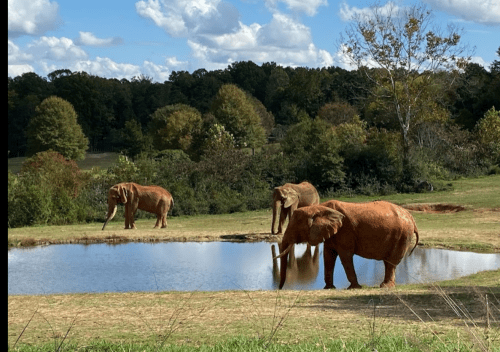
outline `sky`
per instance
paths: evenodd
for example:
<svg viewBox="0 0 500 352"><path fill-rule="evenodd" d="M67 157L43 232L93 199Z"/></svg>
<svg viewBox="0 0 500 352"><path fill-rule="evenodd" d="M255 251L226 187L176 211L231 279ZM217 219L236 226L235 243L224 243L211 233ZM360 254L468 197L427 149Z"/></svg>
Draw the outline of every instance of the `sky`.
<svg viewBox="0 0 500 352"><path fill-rule="evenodd" d="M8 77L15 77L31 71L43 77L58 69L68 69L74 72L80 71L106 78L130 79L142 75L150 77L156 82L165 82L173 71L185 71L225 69L234 62L251 60L258 65L270 61L282 66L317 68L335 66L350 69L342 58L339 44L340 34L345 32L354 14L365 12L374 1L352 0L99 0L8 0ZM445 30L448 24L457 25L463 28L462 43L473 49L473 61L488 69L493 60L499 59L496 53L500 46L500 0L420 0L433 14L433 23ZM395 0L394 5L402 7L412 5L417 0ZM379 1L382 7L388 2Z"/></svg>

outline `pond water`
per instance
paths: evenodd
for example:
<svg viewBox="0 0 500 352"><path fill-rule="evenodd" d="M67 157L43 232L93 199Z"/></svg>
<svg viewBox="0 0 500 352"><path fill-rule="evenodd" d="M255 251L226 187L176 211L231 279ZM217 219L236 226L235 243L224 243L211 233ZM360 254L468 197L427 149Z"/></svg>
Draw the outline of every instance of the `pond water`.
<svg viewBox="0 0 500 352"><path fill-rule="evenodd" d="M159 291L168 290L185 291L202 290L207 291L230 290L271 290L277 288L279 281L279 263L272 263L272 244L264 242L252 243L217 242L178 242L163 243L128 243L115 245L103 244L79 245L54 245L24 249L13 248L8 251L8 294L34 294L145 291ZM416 248L413 254L398 265L396 275L396 284L429 282L460 277L480 271L500 268L500 254L483 254L433 249ZM309 249L304 245L297 245L295 251L296 260L292 263L284 289L320 289L324 287L322 247ZM354 263L360 285L379 285L384 275L383 261L369 260L355 256ZM335 266L334 283L338 290L349 285L339 258Z"/></svg>

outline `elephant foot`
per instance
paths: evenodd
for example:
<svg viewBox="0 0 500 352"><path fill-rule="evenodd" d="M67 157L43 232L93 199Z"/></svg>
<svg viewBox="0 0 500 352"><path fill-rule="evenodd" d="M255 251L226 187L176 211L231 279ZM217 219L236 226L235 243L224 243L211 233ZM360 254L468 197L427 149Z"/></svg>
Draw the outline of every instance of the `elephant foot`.
<svg viewBox="0 0 500 352"><path fill-rule="evenodd" d="M336 289L336 288L333 284L331 285L327 285L329 284L325 285L324 289Z"/></svg>
<svg viewBox="0 0 500 352"><path fill-rule="evenodd" d="M382 282L380 285L381 288L394 288L396 286L394 281L389 281L391 282Z"/></svg>
<svg viewBox="0 0 500 352"><path fill-rule="evenodd" d="M357 283L354 284L352 284L346 289L360 289L363 287Z"/></svg>

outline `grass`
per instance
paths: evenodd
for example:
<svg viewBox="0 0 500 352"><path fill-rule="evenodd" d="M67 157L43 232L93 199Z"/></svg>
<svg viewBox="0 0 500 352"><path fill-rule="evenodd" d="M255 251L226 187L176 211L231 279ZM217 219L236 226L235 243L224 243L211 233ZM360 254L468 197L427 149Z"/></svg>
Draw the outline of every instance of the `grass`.
<svg viewBox="0 0 500 352"><path fill-rule="evenodd" d="M492 351L500 349L500 269L437 284L400 286L392 290L369 287L359 290L279 291L161 292L142 292L30 296L9 296L8 337L9 347L13 345L22 332L22 337L16 346L28 352L30 344L54 351L54 346L83 346L107 346L116 350L155 350L190 351L196 350L313 351L342 348L348 351L374 351L427 350L431 351L472 350L473 344L479 351Z"/></svg>

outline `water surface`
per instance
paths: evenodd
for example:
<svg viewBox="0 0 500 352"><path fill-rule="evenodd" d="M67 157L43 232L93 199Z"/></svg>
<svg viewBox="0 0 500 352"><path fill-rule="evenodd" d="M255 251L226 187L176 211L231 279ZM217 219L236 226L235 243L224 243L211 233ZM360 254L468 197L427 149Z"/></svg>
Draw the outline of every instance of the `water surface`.
<svg viewBox="0 0 500 352"><path fill-rule="evenodd" d="M186 291L201 290L211 291L226 290L276 290L279 279L277 262L273 266L271 244L264 242L253 243L209 242L197 243L193 242L169 243L128 243L115 245L105 244L82 245L78 244L54 245L24 249L13 248L8 251L8 294L39 294L62 293L150 291L166 290ZM396 284L429 282L460 277L480 271L500 268L500 254L483 254L433 249L416 248L412 256L405 258L397 267ZM309 257L305 245L298 245L295 250L296 260L289 272L285 289L320 289L324 287L322 245L317 250L313 246ZM382 262L354 256L354 261L359 283L363 285L379 285L384 276L384 266ZM334 276L334 285L339 289L349 287L341 262L337 260Z"/></svg>

